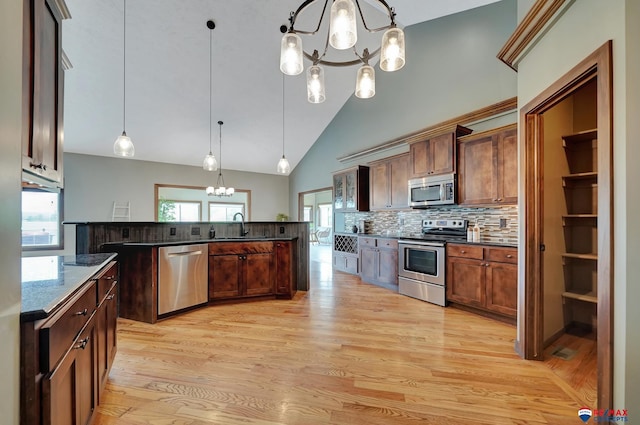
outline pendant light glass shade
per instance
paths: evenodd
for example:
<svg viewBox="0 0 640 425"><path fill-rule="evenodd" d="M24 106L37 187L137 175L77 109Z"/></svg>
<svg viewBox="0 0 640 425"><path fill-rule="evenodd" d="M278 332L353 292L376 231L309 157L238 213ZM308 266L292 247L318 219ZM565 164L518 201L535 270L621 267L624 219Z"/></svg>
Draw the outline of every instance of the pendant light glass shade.
<svg viewBox="0 0 640 425"><path fill-rule="evenodd" d="M135 153L135 149L133 144L130 138L125 134L127 133L123 131L123 132L116 140L113 148L116 155L124 157L133 157Z"/></svg>
<svg viewBox="0 0 640 425"><path fill-rule="evenodd" d="M398 28L389 28L383 35L381 49L380 67L383 71L392 72L401 69L405 63L405 49L404 32Z"/></svg>
<svg viewBox="0 0 640 425"><path fill-rule="evenodd" d="M288 161L285 157L284 154L281 159L279 161L277 167L277 172L281 174L288 174L291 170L290 165Z"/></svg>
<svg viewBox="0 0 640 425"><path fill-rule="evenodd" d="M207 171L214 171L218 169L217 161L215 157L212 153L211 150L207 156L206 155L203 164L203 169Z"/></svg>
<svg viewBox="0 0 640 425"><path fill-rule="evenodd" d="M325 100L325 96L324 73L323 69L317 65L313 65L308 68L307 73L307 83L308 101L311 103L321 103Z"/></svg>
<svg viewBox="0 0 640 425"><path fill-rule="evenodd" d="M302 40L296 33L285 33L282 38L281 45L280 66L280 70L286 75L299 75L303 70L303 57Z"/></svg>
<svg viewBox="0 0 640 425"><path fill-rule="evenodd" d="M219 130L220 146L220 150L219 154L220 162L219 173L217 178L216 187L209 186L205 189L208 196L212 196L225 197L232 196L236 190L232 187L226 187L222 173L222 156L221 152L222 140L222 128L223 122L218 120Z"/></svg>
<svg viewBox="0 0 640 425"><path fill-rule="evenodd" d="M329 42L332 47L339 50L343 50L351 48L356 44L357 40L356 14L355 7L352 0L335 0L331 7L331 12L329 36Z"/></svg>
<svg viewBox="0 0 640 425"><path fill-rule="evenodd" d="M357 75L355 95L359 98L365 99L373 97L375 94L375 73L374 68L369 65L363 65L358 71Z"/></svg>
<svg viewBox="0 0 640 425"><path fill-rule="evenodd" d="M126 134L125 127L126 129L126 53L126 0L123 0L123 133L115 140L113 148L114 154L123 157L133 157L135 153L135 149L132 141Z"/></svg>

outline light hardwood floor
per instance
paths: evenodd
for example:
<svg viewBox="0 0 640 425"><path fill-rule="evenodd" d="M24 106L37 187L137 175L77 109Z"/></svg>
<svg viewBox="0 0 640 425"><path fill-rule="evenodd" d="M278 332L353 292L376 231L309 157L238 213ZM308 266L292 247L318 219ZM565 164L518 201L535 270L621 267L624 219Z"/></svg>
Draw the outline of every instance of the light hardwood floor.
<svg viewBox="0 0 640 425"><path fill-rule="evenodd" d="M216 306L195 311L152 325L120 319L118 353L100 406L97 410L94 424L306 424L527 424L581 424L576 411L588 401L542 362L522 361L514 352L515 327L452 308L444 308L395 294L386 289L363 283L356 277L331 270L331 265L312 261L310 292L299 292L292 301L279 300Z"/></svg>

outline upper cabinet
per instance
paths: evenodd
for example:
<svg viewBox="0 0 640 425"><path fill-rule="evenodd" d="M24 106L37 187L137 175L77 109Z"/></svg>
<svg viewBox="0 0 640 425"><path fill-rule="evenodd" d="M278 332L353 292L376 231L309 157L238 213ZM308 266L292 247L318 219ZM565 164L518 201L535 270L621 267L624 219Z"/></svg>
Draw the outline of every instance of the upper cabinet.
<svg viewBox="0 0 640 425"><path fill-rule="evenodd" d="M410 147L410 167L409 178L416 178L434 175L452 173L456 172L456 140L457 138L471 133L471 129L457 125L451 129L451 130L422 141L412 143Z"/></svg>
<svg viewBox="0 0 640 425"><path fill-rule="evenodd" d="M70 17L64 0L24 0L23 76L23 118L22 167L25 172L25 179L32 179L40 184L53 187L62 187L63 183L63 87L64 81L63 56L61 44L62 26L62 19Z"/></svg>
<svg viewBox="0 0 640 425"><path fill-rule="evenodd" d="M369 211L369 167L363 166L356 166L356 167L340 171L333 175L334 201L334 212Z"/></svg>
<svg viewBox="0 0 640 425"><path fill-rule="evenodd" d="M370 168L370 208L372 211L377 210L388 210L409 208L408 197L408 187L410 155L406 153L377 161L369 164Z"/></svg>
<svg viewBox="0 0 640 425"><path fill-rule="evenodd" d="M518 200L517 165L517 128L514 124L507 126L461 138L459 142L458 153L459 164L458 169L458 193L459 204L468 205L516 204Z"/></svg>

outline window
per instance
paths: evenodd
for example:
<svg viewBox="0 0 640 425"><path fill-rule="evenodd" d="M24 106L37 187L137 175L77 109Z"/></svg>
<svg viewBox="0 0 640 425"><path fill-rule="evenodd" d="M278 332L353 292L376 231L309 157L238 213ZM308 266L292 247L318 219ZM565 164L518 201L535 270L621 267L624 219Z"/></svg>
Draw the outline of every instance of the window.
<svg viewBox="0 0 640 425"><path fill-rule="evenodd" d="M243 203L229 203L209 202L209 221L233 221L233 216L239 212L245 215L245 208Z"/></svg>
<svg viewBox="0 0 640 425"><path fill-rule="evenodd" d="M158 221L163 222L196 222L201 221L201 202L197 201L180 201L160 199L158 203Z"/></svg>
<svg viewBox="0 0 640 425"><path fill-rule="evenodd" d="M332 219L332 204L318 204L318 227L326 227L333 228Z"/></svg>
<svg viewBox="0 0 640 425"><path fill-rule="evenodd" d="M38 189L24 188L22 192L22 248L25 250L48 249L62 249L62 193L51 192Z"/></svg>

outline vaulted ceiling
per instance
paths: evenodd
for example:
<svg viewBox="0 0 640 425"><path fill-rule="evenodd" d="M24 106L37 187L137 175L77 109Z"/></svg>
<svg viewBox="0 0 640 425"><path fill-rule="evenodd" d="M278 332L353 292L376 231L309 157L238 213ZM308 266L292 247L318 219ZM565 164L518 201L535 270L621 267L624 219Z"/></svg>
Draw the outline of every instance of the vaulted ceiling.
<svg viewBox="0 0 640 425"><path fill-rule="evenodd" d="M219 158L218 130L217 121L222 119L222 168L275 174L276 165L282 154L283 134L283 78L279 68L280 27L300 4L302 0L129 0L126 9L126 57L123 64L123 0L66 0L72 18L63 22L63 47L72 65L65 75L65 151L102 156L113 156L113 143L123 129L123 82L126 82L126 131L135 144L136 154L134 159L200 166L209 149L211 120L213 152ZM309 104L306 99L306 83L304 74L284 78L284 131L285 153L293 169L354 92L356 67L325 68L326 100L323 104ZM395 9L399 26L407 26L497 1L495 0L389 0ZM299 23L306 29L315 26L323 1L319 0L300 17ZM377 9L375 0L361 0L366 18L374 23L384 24L384 15ZM369 35L360 30L358 50L379 42L380 34ZM212 72L209 71L210 34L213 38ZM209 87L210 75L212 80L212 115L209 114ZM215 20L216 27L212 35L206 25L208 19ZM304 37L305 50L315 47L311 39Z"/></svg>

